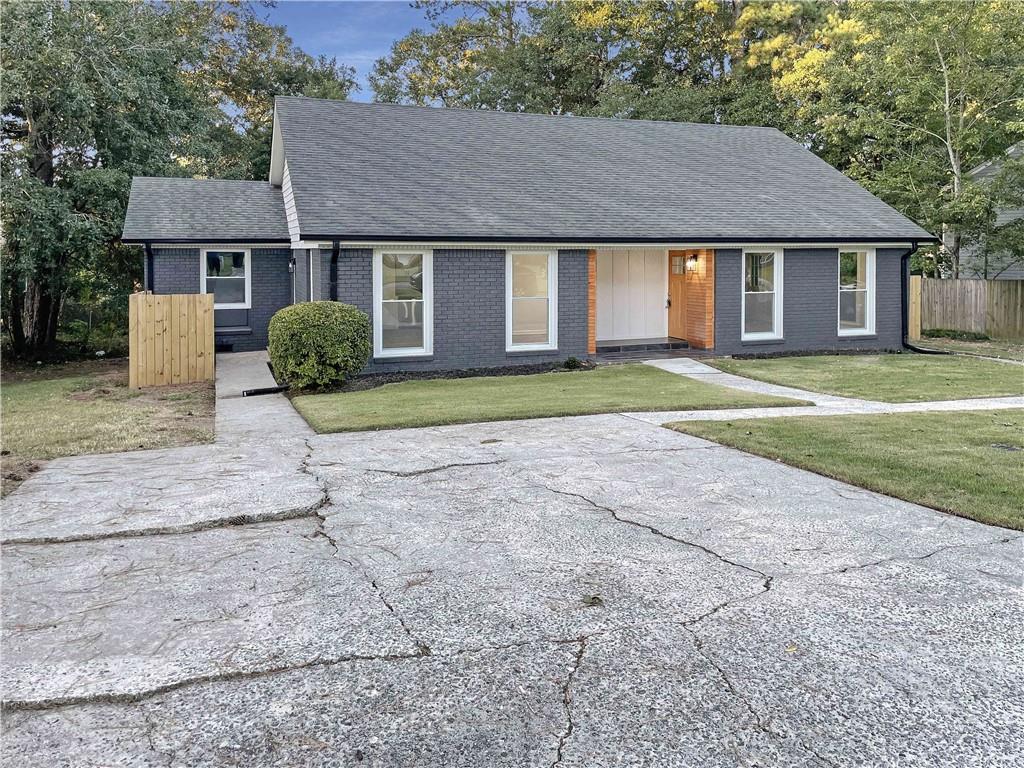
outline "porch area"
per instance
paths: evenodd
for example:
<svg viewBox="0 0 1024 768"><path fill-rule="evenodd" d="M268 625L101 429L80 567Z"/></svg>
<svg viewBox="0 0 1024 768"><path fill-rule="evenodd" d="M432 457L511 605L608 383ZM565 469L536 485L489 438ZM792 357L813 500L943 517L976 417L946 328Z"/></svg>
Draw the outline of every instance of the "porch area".
<svg viewBox="0 0 1024 768"><path fill-rule="evenodd" d="M589 323L589 353L603 357L652 354L676 356L714 348L714 249L677 247L601 248L590 250Z"/></svg>

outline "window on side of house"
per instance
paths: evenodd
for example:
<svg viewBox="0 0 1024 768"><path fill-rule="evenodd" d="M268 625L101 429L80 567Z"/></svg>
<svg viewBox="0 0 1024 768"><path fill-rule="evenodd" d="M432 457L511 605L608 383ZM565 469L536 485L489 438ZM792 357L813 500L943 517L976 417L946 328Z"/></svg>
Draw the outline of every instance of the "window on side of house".
<svg viewBox="0 0 1024 768"><path fill-rule="evenodd" d="M202 254L201 281L202 292L214 294L214 308L219 309L249 309L251 300L251 274L250 251L246 249L203 249Z"/></svg>
<svg viewBox="0 0 1024 768"><path fill-rule="evenodd" d="M508 351L552 350L557 348L557 252L551 251L507 252L506 257L506 347Z"/></svg>
<svg viewBox="0 0 1024 768"><path fill-rule="evenodd" d="M742 340L777 339L782 338L782 289L783 281L781 252L766 249L744 251L743 257Z"/></svg>
<svg viewBox="0 0 1024 768"><path fill-rule="evenodd" d="M373 273L374 285L374 356L379 357L393 357L427 355L432 354L433 309L432 304L432 251L395 250L378 250L374 257Z"/></svg>
<svg viewBox="0 0 1024 768"><path fill-rule="evenodd" d="M874 333L874 300L875 292L874 279L875 253L872 249L839 250L838 263L838 335L865 335Z"/></svg>

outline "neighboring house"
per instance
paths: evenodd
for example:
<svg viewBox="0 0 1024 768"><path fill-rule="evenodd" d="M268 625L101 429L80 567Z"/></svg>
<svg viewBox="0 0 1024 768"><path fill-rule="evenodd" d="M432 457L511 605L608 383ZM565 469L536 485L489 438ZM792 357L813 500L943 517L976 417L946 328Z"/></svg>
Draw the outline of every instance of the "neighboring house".
<svg viewBox="0 0 1024 768"><path fill-rule="evenodd" d="M443 109L285 97L276 99L271 172L268 182L135 178L122 239L146 246L146 286L157 293L206 291L215 294L217 344L223 349L245 350L265 347L269 317L292 302L327 299L355 304L373 319L373 358L367 370L464 368L542 362L626 348L688 345L725 354L900 348L903 340L904 282L910 251L935 238L780 132L766 128Z"/></svg>
<svg viewBox="0 0 1024 768"><path fill-rule="evenodd" d="M1024 279L1024 253L1000 253L990 254L987 266L980 246L964 246L961 251L961 276L966 277L987 277L991 279ZM991 183L1002 169L1006 159L1019 160L1024 157L1024 140L1007 149L1001 157L985 162L968 172L968 177L975 182L981 184ZM1024 208L1004 208L998 210L995 225L1001 227L1024 218Z"/></svg>

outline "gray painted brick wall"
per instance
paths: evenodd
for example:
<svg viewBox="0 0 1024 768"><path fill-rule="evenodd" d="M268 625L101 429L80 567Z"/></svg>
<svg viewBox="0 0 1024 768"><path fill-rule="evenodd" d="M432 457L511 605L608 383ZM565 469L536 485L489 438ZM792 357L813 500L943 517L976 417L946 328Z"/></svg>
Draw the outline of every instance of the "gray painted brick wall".
<svg viewBox="0 0 1024 768"><path fill-rule="evenodd" d="M585 357L587 345L587 252L583 250L562 250L558 257L558 351L548 353L507 353L505 347L505 250L434 249L434 350L430 360L374 360L367 367L366 371L428 370L490 367L556 361L570 356ZM341 250L338 266L338 300L358 306L372 318L372 250Z"/></svg>
<svg viewBox="0 0 1024 768"><path fill-rule="evenodd" d="M183 293L198 293L200 289L200 271L202 267L200 260L200 250L196 248L161 248L153 247L154 259L153 277L154 293L162 294Z"/></svg>
<svg viewBox="0 0 1024 768"><path fill-rule="evenodd" d="M294 258L295 262L294 270L292 275L294 290L293 289L294 303L304 302L310 300L309 291L309 264L308 251L305 249L296 249L291 252Z"/></svg>
<svg viewBox="0 0 1024 768"><path fill-rule="evenodd" d="M330 267L331 249L320 249L318 254L319 272L319 295L322 300L330 300L331 295L330 280Z"/></svg>
<svg viewBox="0 0 1024 768"><path fill-rule="evenodd" d="M741 338L742 252L738 249L720 249L715 252L715 352L722 354L766 354L801 351L899 349L902 345L902 288L900 275L901 249L877 249L876 254L876 301L875 336L840 337L838 333L838 249L786 248L784 252L783 285L783 323L784 339L777 341L742 342Z"/></svg>
<svg viewBox="0 0 1024 768"><path fill-rule="evenodd" d="M215 328L248 327L250 332L215 332L216 344L231 344L235 351L263 349L267 343L267 326L272 315L279 309L292 303L291 286L288 270L290 251L287 247L252 250L251 303L249 310L216 310L215 315ZM154 292L159 294L178 293L198 293L200 289L200 250L196 248L154 248Z"/></svg>

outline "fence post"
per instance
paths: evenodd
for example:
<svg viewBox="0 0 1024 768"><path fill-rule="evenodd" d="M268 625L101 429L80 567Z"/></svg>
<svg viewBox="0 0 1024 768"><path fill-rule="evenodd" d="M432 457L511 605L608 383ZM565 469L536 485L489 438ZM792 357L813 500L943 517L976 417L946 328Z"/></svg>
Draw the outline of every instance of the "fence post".
<svg viewBox="0 0 1024 768"><path fill-rule="evenodd" d="M922 280L921 276L914 275L910 276L909 293L908 334L909 339L915 341L920 340L921 336L921 300Z"/></svg>

